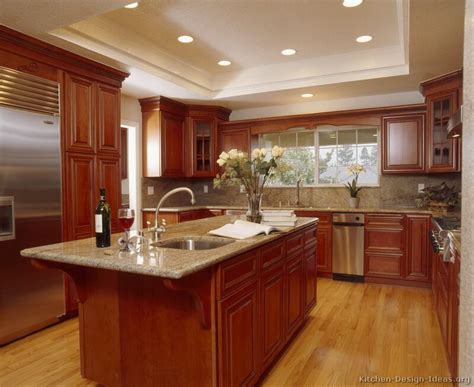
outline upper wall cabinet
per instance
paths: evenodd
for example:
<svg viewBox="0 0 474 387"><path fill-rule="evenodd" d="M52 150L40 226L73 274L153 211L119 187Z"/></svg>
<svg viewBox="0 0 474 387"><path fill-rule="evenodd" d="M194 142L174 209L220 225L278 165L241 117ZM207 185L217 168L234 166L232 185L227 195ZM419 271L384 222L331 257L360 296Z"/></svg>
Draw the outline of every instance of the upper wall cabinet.
<svg viewBox="0 0 474 387"><path fill-rule="evenodd" d="M425 114L421 113L417 114L393 115L383 117L382 122L382 172L387 174L406 173L425 173L425 145L424 141L425 137L424 133L425 129Z"/></svg>
<svg viewBox="0 0 474 387"><path fill-rule="evenodd" d="M153 97L140 100L143 119L143 172L145 177L214 177L216 172L215 165L217 150L217 127L220 122L228 120L231 111L221 107L198 105L188 105L163 97Z"/></svg>
<svg viewBox="0 0 474 387"><path fill-rule="evenodd" d="M219 127L218 134L218 155L223 151L227 152L231 149L236 149L241 150L245 152L250 152L250 147L251 143L250 136L250 127L235 127L231 125L224 125Z"/></svg>
<svg viewBox="0 0 474 387"><path fill-rule="evenodd" d="M422 93L426 98L427 110L426 141L427 142L426 151L427 172L432 173L457 172L461 170L461 162L460 153L461 149L459 139L447 139L447 126L450 116L460 108L462 96L462 69L442 76L425 81L420 84L420 89Z"/></svg>
<svg viewBox="0 0 474 387"><path fill-rule="evenodd" d="M116 114L116 112L120 112L120 89L98 83L96 84L97 106L97 134L98 138L97 142L98 146L97 152L110 153L118 155L120 152L120 115Z"/></svg>
<svg viewBox="0 0 474 387"><path fill-rule="evenodd" d="M189 105L187 109L187 143L190 150L187 161L187 176L192 177L214 177L216 173L217 147L218 142L217 135L217 128L219 123L228 120L231 111L222 107Z"/></svg>
<svg viewBox="0 0 474 387"><path fill-rule="evenodd" d="M184 177L186 172L185 159L185 118L186 106L183 104L164 97L153 97L140 100L143 120L143 173L144 177Z"/></svg>

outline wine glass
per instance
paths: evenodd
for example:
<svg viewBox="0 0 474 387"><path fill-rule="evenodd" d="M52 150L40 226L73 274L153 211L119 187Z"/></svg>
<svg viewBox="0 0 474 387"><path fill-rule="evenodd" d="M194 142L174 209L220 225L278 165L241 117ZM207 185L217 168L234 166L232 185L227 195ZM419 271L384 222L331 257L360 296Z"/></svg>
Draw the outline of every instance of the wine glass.
<svg viewBox="0 0 474 387"><path fill-rule="evenodd" d="M129 240L129 232L134 222L135 218L135 212L133 209L125 208L121 208L118 212L118 216L119 222L122 228L125 232L125 237L123 241L124 242L121 251L130 251Z"/></svg>

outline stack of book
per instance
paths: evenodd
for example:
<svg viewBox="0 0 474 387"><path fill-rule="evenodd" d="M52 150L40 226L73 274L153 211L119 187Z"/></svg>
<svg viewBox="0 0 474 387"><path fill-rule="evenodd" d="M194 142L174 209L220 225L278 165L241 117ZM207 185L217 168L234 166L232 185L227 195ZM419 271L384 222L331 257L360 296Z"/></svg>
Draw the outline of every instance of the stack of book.
<svg viewBox="0 0 474 387"><path fill-rule="evenodd" d="M295 227L297 220L297 218L293 210L267 210L262 212L263 215L262 222L264 225L268 225L276 227Z"/></svg>

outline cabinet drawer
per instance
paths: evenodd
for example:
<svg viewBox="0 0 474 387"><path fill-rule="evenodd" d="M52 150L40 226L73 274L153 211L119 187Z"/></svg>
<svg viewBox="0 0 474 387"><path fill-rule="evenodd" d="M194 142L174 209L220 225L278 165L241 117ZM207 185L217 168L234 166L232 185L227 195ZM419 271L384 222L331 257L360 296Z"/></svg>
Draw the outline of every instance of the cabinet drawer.
<svg viewBox="0 0 474 387"><path fill-rule="evenodd" d="M371 214L366 216L366 227L386 228L390 228L403 229L404 215L400 214Z"/></svg>
<svg viewBox="0 0 474 387"><path fill-rule="evenodd" d="M402 255L393 255L375 254L369 253L371 254L366 254L366 275L371 276L394 277L398 278L401 277L401 265Z"/></svg>
<svg viewBox="0 0 474 387"><path fill-rule="evenodd" d="M261 267L265 269L266 268L271 266L275 263L281 260L285 257L285 245L283 241L277 241L268 244L264 246L261 251Z"/></svg>
<svg viewBox="0 0 474 387"><path fill-rule="evenodd" d="M309 229L304 231L304 238L305 244L306 246L315 243L317 240L317 229L313 227Z"/></svg>
<svg viewBox="0 0 474 387"><path fill-rule="evenodd" d="M376 250L385 252L390 253L403 253L404 247L404 234L401 230L391 229L385 229L366 229L365 236L366 241L365 242L366 250Z"/></svg>
<svg viewBox="0 0 474 387"><path fill-rule="evenodd" d="M303 248L304 244L304 238L305 236L303 232L299 232L289 236L287 239L286 246L287 254L290 255L299 250Z"/></svg>
<svg viewBox="0 0 474 387"><path fill-rule="evenodd" d="M259 251L257 250L240 256L235 259L232 259L219 265L218 272L218 297L221 298L242 286L243 284L253 280L257 277L258 269L257 265L258 263L258 257Z"/></svg>

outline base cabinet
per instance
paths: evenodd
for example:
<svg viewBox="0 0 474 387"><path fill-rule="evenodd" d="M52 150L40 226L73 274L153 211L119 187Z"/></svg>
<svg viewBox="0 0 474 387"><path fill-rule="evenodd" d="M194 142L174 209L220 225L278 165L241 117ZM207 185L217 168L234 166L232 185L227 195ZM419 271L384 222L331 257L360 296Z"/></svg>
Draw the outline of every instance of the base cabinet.
<svg viewBox="0 0 474 387"><path fill-rule="evenodd" d="M240 292L220 302L218 306L218 313L220 320L219 338L221 355L220 385L232 387L234 386L251 385L258 377L259 370L258 347L258 321L259 315L258 304L258 292L257 283L253 282L247 286Z"/></svg>
<svg viewBox="0 0 474 387"><path fill-rule="evenodd" d="M262 360L264 367L272 362L274 358L285 343L285 332L284 323L280 317L284 315L285 301L285 270L283 262L274 269L262 276L261 287L261 330L260 336L262 341Z"/></svg>
<svg viewBox="0 0 474 387"><path fill-rule="evenodd" d="M218 336L219 382L221 386L245 386L254 384L273 362L298 329L302 326L308 313L316 303L316 231L314 226L286 236L284 242L274 241L257 250L232 259L221 264L217 272L218 324L217 328Z"/></svg>

